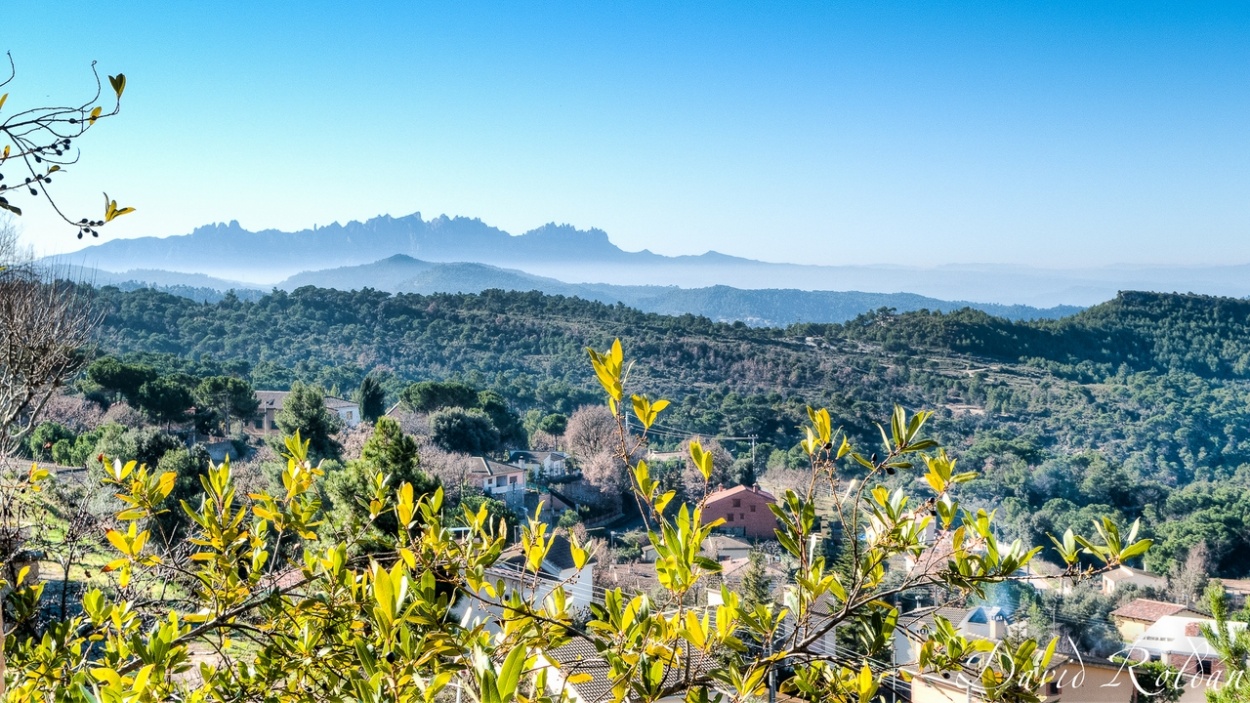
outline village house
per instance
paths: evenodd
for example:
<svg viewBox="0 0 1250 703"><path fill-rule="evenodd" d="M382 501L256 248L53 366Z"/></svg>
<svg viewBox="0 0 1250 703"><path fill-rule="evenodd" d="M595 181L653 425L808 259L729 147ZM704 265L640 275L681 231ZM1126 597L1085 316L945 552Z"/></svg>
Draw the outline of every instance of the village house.
<svg viewBox="0 0 1250 703"><path fill-rule="evenodd" d="M1144 598L1138 598L1115 609L1110 614L1124 642L1134 642L1145 633L1147 629L1166 616L1177 615L1202 618L1204 614L1182 605Z"/></svg>
<svg viewBox="0 0 1250 703"><path fill-rule="evenodd" d="M609 664L593 645L583 639L575 638L570 642L552 650L539 653L539 668L547 668L547 691L554 699L567 699L571 703L604 703L613 700L613 681ZM681 653L667 669L661 685L680 689L672 695L659 698L657 703L680 703L686 700L686 682L705 680L708 673L717 667L716 660L696 648L686 645ZM719 687L713 684L710 693ZM632 700L633 696L627 696L625 700Z"/></svg>
<svg viewBox="0 0 1250 703"><path fill-rule="evenodd" d="M1008 636L1011 621L1004 609L996 606L977 606L972 608L944 607L925 607L900 615L897 622L893 656L895 665L906 666L914 664L919 658L920 644L935 630L937 617L941 617L950 622L957 632L966 637L1001 641Z"/></svg>
<svg viewBox="0 0 1250 703"><path fill-rule="evenodd" d="M523 504L526 491L526 470L520 467L495 461L484 457L475 457L475 463L471 473L471 480L489 496L497 498L513 507Z"/></svg>
<svg viewBox="0 0 1250 703"><path fill-rule="evenodd" d="M1181 703L1200 703L1205 700L1205 690L1211 686L1219 686L1224 680L1224 669L1217 651L1202 633L1203 624L1214 627L1214 620L1203 615L1193 616L1181 611L1177 614L1162 616L1129 644L1125 648L1124 653L1127 658L1137 660L1161 661L1177 669L1181 673L1184 693L1180 699ZM1230 630L1237 631L1245 628L1247 623L1233 621L1228 623Z"/></svg>
<svg viewBox="0 0 1250 703"><path fill-rule="evenodd" d="M1135 586L1140 588L1163 589L1167 586L1166 578L1140 569L1123 565L1102 575L1102 593L1109 595L1115 594L1117 590L1126 586Z"/></svg>
<svg viewBox="0 0 1250 703"><path fill-rule="evenodd" d="M712 534L703 542L700 555L722 562L747 558L753 548L752 544L731 536L722 534ZM654 546L648 544L643 546L641 560L647 563L653 563L656 559L657 554Z"/></svg>
<svg viewBox="0 0 1250 703"><path fill-rule="evenodd" d="M259 403L257 415L250 429L259 430L262 434L267 435L276 430L276 415L282 408L286 398L290 395L290 391L255 391ZM357 426L361 420L359 405L352 401L325 395L324 402L325 407L340 418L346 427L351 428Z"/></svg>
<svg viewBox="0 0 1250 703"><path fill-rule="evenodd" d="M487 570L488 581L502 580L507 588L517 591L525 598L540 602L558 588L563 589L568 607L573 611L588 608L595 597L594 575L595 557L591 555L579 570L572 555L571 542L563 534L557 533L552 538L551 546L537 573L526 568L526 557L521 545L514 545L503 552L496 564ZM478 620L483 622L496 621L503 614L473 598L463 598L452 611L466 623Z"/></svg>
<svg viewBox="0 0 1250 703"><path fill-rule="evenodd" d="M1102 658L1056 652L1047 673L1050 681L1041 688L1042 703L1130 703L1135 700L1135 687L1125 665ZM911 703L980 703L986 700L984 688L970 677L957 675L944 676L932 673L913 673L910 683L904 685L909 692Z"/></svg>
<svg viewBox="0 0 1250 703"><path fill-rule="evenodd" d="M566 465L567 455L561 452L553 451L536 451L522 450L510 452L508 458L509 463L534 473L534 475L543 477L564 475L567 469Z"/></svg>
<svg viewBox="0 0 1250 703"><path fill-rule="evenodd" d="M985 700L984 689L974 677L946 674L922 673L916 669L921 642L933 631L938 616L948 620L960 634L966 637L1001 642L1009 636L1011 619L1002 607L982 605L971 608L937 607L919 609L900 616L895 640L894 665L907 669L912 675L910 684L901 684L908 689L912 703L965 703ZM1131 703L1135 686L1123 665L1102 658L1072 653L1056 653L1047 672L1051 680L1041 689L1043 703Z"/></svg>
<svg viewBox="0 0 1250 703"><path fill-rule="evenodd" d="M776 502L773 495L760 489L758 485L750 486L738 486L719 490L706 497L703 512L703 521L710 522L719 518L726 522L718 528L723 532L752 539L773 539L778 525L776 518L768 507Z"/></svg>
<svg viewBox="0 0 1250 703"><path fill-rule="evenodd" d="M1243 608L1250 599L1250 579L1212 579L1213 582L1219 584L1223 587L1231 608L1236 609Z"/></svg>

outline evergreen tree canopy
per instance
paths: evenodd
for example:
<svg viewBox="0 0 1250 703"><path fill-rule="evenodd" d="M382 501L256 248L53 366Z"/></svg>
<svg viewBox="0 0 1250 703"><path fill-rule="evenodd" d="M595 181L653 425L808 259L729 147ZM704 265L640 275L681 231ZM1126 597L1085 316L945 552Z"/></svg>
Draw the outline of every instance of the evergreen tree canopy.
<svg viewBox="0 0 1250 703"><path fill-rule="evenodd" d="M316 457L338 459L342 447L333 436L343 427L339 417L325 407L325 391L317 386L310 386L298 381L292 385L289 395L284 400L282 409L275 414L275 421L278 427L284 434L292 435L298 432L303 439L309 442L311 450Z"/></svg>

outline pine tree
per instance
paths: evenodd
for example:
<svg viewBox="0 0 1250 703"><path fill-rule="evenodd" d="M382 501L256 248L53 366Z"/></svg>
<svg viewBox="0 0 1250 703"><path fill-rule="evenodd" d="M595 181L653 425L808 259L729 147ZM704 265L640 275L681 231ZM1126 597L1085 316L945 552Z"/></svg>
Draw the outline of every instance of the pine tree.
<svg viewBox="0 0 1250 703"><path fill-rule="evenodd" d="M283 402L283 408L275 415L275 422L284 435L293 435L297 430L303 439L310 441L310 449L316 457L338 459L342 448L333 436L341 429L341 420L325 407L325 394L322 388L317 386L309 386L297 381L292 385L290 393Z"/></svg>
<svg viewBox="0 0 1250 703"><path fill-rule="evenodd" d="M761 551L757 549L751 551L749 555L749 563L743 577L742 584L742 594L745 607L753 609L758 605L772 603L772 581L765 568L766 555Z"/></svg>

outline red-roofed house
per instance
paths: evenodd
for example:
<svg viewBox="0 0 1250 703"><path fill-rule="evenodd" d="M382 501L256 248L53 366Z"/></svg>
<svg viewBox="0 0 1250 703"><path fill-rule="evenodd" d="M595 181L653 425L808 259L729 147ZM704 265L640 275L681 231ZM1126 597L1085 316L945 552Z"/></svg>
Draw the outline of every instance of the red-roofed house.
<svg viewBox="0 0 1250 703"><path fill-rule="evenodd" d="M1178 615L1189 617L1204 617L1202 614L1183 605L1142 598L1138 598L1114 610L1110 614L1125 642L1134 642L1151 626L1165 616Z"/></svg>
<svg viewBox="0 0 1250 703"><path fill-rule="evenodd" d="M778 524L768 506L776 502L774 496L756 486L740 486L718 490L707 497L703 511L703 518L706 523L719 518L726 520L720 529L725 532L742 536L752 539L773 539Z"/></svg>

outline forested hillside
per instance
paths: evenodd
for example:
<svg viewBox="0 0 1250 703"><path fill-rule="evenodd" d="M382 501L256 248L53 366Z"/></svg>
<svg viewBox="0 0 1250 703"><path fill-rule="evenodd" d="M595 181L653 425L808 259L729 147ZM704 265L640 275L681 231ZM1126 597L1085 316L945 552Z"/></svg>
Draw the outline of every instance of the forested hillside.
<svg viewBox="0 0 1250 703"><path fill-rule="evenodd" d="M499 392L518 408L565 412L598 398L583 349L620 337L638 363L632 372L641 389L673 399L675 406L656 439L673 446L690 434L758 438L756 471L767 472L798 460L793 448L806 405L827 405L838 423L865 441L876 435L870 420L884 416L893 403L936 410L935 426L942 439L956 447L962 463L986 473L973 489L986 506L1001 508L1011 528L1034 542L1100 512L1138 518L1159 541L1147 565L1163 571L1180 566L1190 548L1205 540L1213 572L1234 576L1250 571L1250 566L1250 384L1250 302L1212 297L1131 293L1062 320L1016 323L968 310L948 314L876 312L842 325L798 325L784 330L720 324L692 316L667 317L565 297L491 291L478 295L390 295L371 291L343 292L308 287L247 302L230 296L211 305L148 290L99 289L97 299L106 316L105 351L145 356L151 364L229 367L226 372L247 375L257 388L284 388L296 380L354 389L368 372L378 372L391 397L413 380L459 378ZM749 454L747 442L724 442L741 456Z"/></svg>

